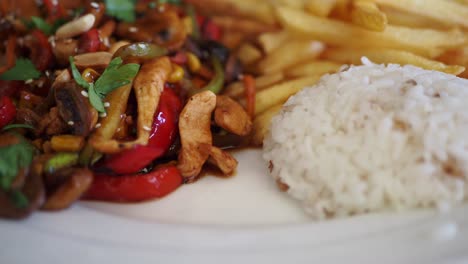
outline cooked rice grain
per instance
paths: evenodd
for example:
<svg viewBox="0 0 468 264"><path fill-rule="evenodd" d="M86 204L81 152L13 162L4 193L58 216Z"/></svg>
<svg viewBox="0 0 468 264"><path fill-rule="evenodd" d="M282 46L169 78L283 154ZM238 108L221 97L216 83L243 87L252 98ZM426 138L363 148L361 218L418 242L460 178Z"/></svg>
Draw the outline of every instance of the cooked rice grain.
<svg viewBox="0 0 468 264"><path fill-rule="evenodd" d="M302 202L304 208L315 219L346 216L374 211L393 210L403 210L422 207L437 207L453 205L467 199L468 159L468 80L439 72L425 70L412 66L386 65L375 65L363 59L364 66L353 66L343 72L324 76L317 85L305 89L289 99L279 114L273 119L270 132L264 142L264 160L273 164L271 175L289 186L288 193Z"/></svg>

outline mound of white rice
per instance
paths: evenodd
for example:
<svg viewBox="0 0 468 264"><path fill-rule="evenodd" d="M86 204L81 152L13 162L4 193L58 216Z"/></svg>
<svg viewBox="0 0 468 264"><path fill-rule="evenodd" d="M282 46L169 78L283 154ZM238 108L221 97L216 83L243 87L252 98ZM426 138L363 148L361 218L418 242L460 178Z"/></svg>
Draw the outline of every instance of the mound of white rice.
<svg viewBox="0 0 468 264"><path fill-rule="evenodd" d="M324 76L317 85L305 89L289 99L279 114L273 118L270 133L264 141L264 158L270 166L272 176L289 186L288 193L302 202L304 208L315 219L340 217L374 211L401 210L422 207L433 207L446 208L467 199L468 189L468 132L468 81L451 75L410 66L388 65L374 65L363 58L364 66L353 67L336 74Z"/></svg>

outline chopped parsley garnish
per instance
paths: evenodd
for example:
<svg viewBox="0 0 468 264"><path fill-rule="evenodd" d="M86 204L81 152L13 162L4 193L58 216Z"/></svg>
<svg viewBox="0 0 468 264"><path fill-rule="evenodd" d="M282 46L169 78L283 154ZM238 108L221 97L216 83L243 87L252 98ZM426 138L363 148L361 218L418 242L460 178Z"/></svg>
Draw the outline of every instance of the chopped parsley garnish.
<svg viewBox="0 0 468 264"><path fill-rule="evenodd" d="M70 63L73 77L78 84L87 90L90 103L98 112L105 112L104 105L102 101L108 93L122 86L129 84L136 75L138 73L140 65L133 63L122 65L123 60L119 57L113 59L109 64L102 74L96 81L95 83L88 83L81 75L75 65L72 57L70 57Z"/></svg>
<svg viewBox="0 0 468 264"><path fill-rule="evenodd" d="M54 34L58 28L66 22L66 20L62 19L58 19L52 24L50 24L43 19L43 18L35 16L32 16L30 21L24 20L23 21L23 22L29 30L37 28L45 34L49 36Z"/></svg>
<svg viewBox="0 0 468 264"><path fill-rule="evenodd" d="M0 80L23 80L23 81L31 79L35 79L39 77L40 76L40 72L39 72L31 61L31 60L23 58L18 58L14 67L13 67L7 71L0 75Z"/></svg>
<svg viewBox="0 0 468 264"><path fill-rule="evenodd" d="M127 22L134 22L136 17L135 12L135 1L129 0L105 0L106 12L107 15L112 16L120 20Z"/></svg>
<svg viewBox="0 0 468 264"><path fill-rule="evenodd" d="M10 188L13 181L19 173L21 169L28 167L31 163L33 159L33 155L35 150L33 146L25 139L18 135L14 135L19 139L18 143L4 146L0 147L0 157L2 157L0 160L0 187L6 191Z"/></svg>

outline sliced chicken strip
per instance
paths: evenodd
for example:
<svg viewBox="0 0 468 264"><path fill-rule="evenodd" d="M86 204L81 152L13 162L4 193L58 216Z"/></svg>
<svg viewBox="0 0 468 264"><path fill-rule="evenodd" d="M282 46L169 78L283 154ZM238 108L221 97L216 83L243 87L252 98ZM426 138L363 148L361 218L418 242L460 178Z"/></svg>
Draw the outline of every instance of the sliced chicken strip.
<svg viewBox="0 0 468 264"><path fill-rule="evenodd" d="M227 96L217 96L217 103L214 117L216 124L228 131L234 134L242 136L248 135L252 129L252 121L247 113L240 104L235 101Z"/></svg>
<svg viewBox="0 0 468 264"><path fill-rule="evenodd" d="M178 158L178 167L183 177L187 179L187 181L193 181L200 172L203 165L210 155L212 144L212 136L210 128L211 122L211 115L216 105L216 95L210 91L206 91L193 95L188 101L181 113L179 121L179 127L181 142L181 149Z"/></svg>
<svg viewBox="0 0 468 264"><path fill-rule="evenodd" d="M137 101L138 107L137 139L129 142L120 142L116 140L111 140L101 141L97 138L93 138L92 143L93 147L99 151L105 153L115 153L125 149L131 148L137 145L147 145L149 138L154 115L158 106L161 93L164 88L164 85L172 69L171 63L168 57L160 57L147 62L141 67L139 72L134 81L133 85Z"/></svg>
<svg viewBox="0 0 468 264"><path fill-rule="evenodd" d="M221 149L214 146L212 146L211 149L210 156L208 160L208 162L214 165L220 169L223 173L223 174L228 176L233 174L234 173L238 163L236 159L229 153Z"/></svg>

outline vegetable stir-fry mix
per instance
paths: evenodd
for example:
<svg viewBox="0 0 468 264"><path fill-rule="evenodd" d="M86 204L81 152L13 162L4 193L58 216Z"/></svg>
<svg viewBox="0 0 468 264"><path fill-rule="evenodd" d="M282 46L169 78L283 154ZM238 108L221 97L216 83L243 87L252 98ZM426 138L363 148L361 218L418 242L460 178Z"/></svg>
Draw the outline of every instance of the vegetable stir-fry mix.
<svg viewBox="0 0 468 264"><path fill-rule="evenodd" d="M220 94L226 85L241 78L241 65L235 56L224 46L218 42L223 32L209 18L198 15L192 6L179 0L110 0L100 1L78 0L17 0L0 2L0 217L23 218L36 209L55 210L66 208L79 198L123 202L140 201L164 196L184 184L199 179L203 166L217 167L223 175L232 175L238 163L225 149L246 145L252 126L254 94L247 93L246 99L248 112L236 101Z"/></svg>

